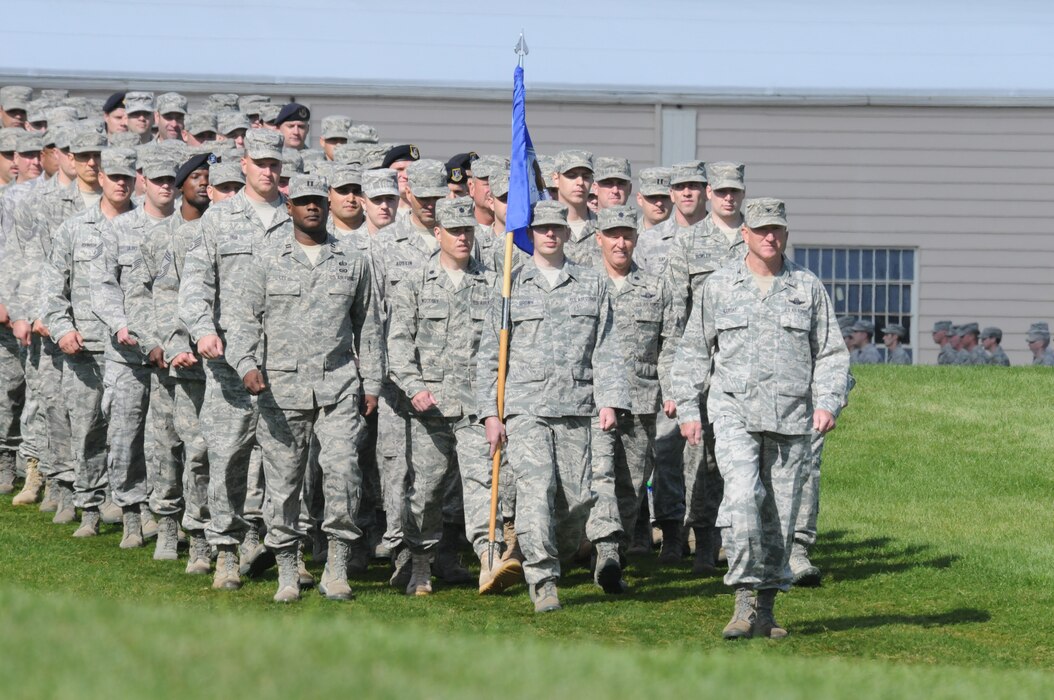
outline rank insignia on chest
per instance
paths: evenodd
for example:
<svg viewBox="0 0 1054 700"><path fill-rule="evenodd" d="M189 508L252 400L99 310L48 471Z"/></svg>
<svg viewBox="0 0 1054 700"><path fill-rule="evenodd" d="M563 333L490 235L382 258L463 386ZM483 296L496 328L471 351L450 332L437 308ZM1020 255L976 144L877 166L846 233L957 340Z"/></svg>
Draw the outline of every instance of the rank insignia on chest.
<svg viewBox="0 0 1054 700"><path fill-rule="evenodd" d="M805 303L806 302L802 299L794 298L789 300L790 303L797 305L804 305Z"/></svg>

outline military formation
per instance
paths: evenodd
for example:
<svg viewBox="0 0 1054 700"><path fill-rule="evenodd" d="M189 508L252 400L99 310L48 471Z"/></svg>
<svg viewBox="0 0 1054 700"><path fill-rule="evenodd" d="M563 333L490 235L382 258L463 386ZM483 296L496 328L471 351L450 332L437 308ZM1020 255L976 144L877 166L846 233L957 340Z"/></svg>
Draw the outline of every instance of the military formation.
<svg viewBox="0 0 1054 700"><path fill-rule="evenodd" d="M534 252L513 249L512 277L503 279L510 164L506 157L462 152L446 160L425 159L415 145L383 143L374 127L329 115L314 140L309 107L256 95L214 94L194 110L179 93L120 92L100 101L9 85L0 90L0 382L0 488L19 506L38 505L79 538L97 536L101 523L121 524L120 548L137 548L154 538L154 560L186 560L186 574L212 577L213 588L231 591L276 566L278 602L294 602L310 587L333 601L353 598L351 583L377 559L387 562L391 586L410 595L428 596L435 585L476 585L486 595L525 583L535 612L560 609L559 581L569 567L587 567L606 595L628 592L624 571L632 558L652 556L652 522L661 533L660 562L676 566L690 555L695 575L721 576L736 595L725 638L785 636L773 610L777 594L795 585L820 585L821 572L808 557L816 538L821 450L854 385L849 363L881 361L868 321L840 318L816 276L787 259L788 216L782 200L746 197L746 167L740 163L689 161L632 175L629 160L569 149L537 160L545 197L532 207L528 232ZM933 336L969 365L1000 357L1001 331L940 323ZM904 327L881 328L890 363L910 365ZM1046 323L1028 331L1038 363L1054 364ZM491 532L492 459L500 452L497 523Z"/></svg>

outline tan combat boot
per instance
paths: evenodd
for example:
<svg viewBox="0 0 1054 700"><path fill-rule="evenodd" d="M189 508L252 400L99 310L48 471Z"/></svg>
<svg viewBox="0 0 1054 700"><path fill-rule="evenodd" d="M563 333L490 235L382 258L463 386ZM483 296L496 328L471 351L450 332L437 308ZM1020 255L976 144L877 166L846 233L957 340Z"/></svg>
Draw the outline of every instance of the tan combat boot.
<svg viewBox="0 0 1054 700"><path fill-rule="evenodd" d="M189 549L188 562L184 573L192 575L204 575L209 573L211 567L210 556L210 549L203 530L191 530L189 533Z"/></svg>
<svg viewBox="0 0 1054 700"><path fill-rule="evenodd" d="M158 523L158 532L153 559L158 560L167 560L172 561L177 560L178 535L179 529L175 516L162 516Z"/></svg>
<svg viewBox="0 0 1054 700"><path fill-rule="evenodd" d="M80 538L93 537L98 535L101 517L100 512L97 508L85 508L82 512L81 523L79 528L73 533L73 537Z"/></svg>
<svg viewBox="0 0 1054 700"><path fill-rule="evenodd" d="M50 478L45 479L45 485L39 508L39 512L46 513L53 513L57 512L58 504L54 487L56 482Z"/></svg>
<svg viewBox="0 0 1054 700"><path fill-rule="evenodd" d="M557 585L555 579L548 579L533 586L529 586L530 596L536 613L543 613L556 611L561 609L561 605L559 601Z"/></svg>
<svg viewBox="0 0 1054 700"><path fill-rule="evenodd" d="M278 567L278 589L272 600L281 603L290 603L300 600L300 588L298 568L298 547L295 545L275 550L275 557Z"/></svg>
<svg viewBox="0 0 1054 700"><path fill-rule="evenodd" d="M12 501L12 505L16 506L23 505L29 505L37 502L44 486L44 479L39 470L39 463L38 459L34 457L29 457L26 462L26 474L23 488L20 493L16 495Z"/></svg>
<svg viewBox="0 0 1054 700"><path fill-rule="evenodd" d="M316 582L314 577L306 567L303 554L304 543L301 540L297 545L295 551L299 586L303 589L315 587Z"/></svg>
<svg viewBox="0 0 1054 700"><path fill-rule="evenodd" d="M318 589L320 594L331 600L351 600L354 596L347 580L348 559L351 546L349 542L333 538L328 543L325 568L319 583Z"/></svg>
<svg viewBox="0 0 1054 700"><path fill-rule="evenodd" d="M123 509L123 534L119 547L123 549L138 548L144 546L144 539L142 529L142 524L140 510L138 505Z"/></svg>
<svg viewBox="0 0 1054 700"><path fill-rule="evenodd" d="M778 593L778 589L764 589L757 592L757 603L756 616L753 626L753 636L774 639L780 639L785 637L789 634L786 629L780 626L774 617L774 602Z"/></svg>
<svg viewBox="0 0 1054 700"><path fill-rule="evenodd" d="M65 524L72 523L76 518L76 509L74 505L72 485L70 484L56 481L53 487L54 494L56 502L56 511L51 523L58 524Z"/></svg>
<svg viewBox="0 0 1054 700"><path fill-rule="evenodd" d="M242 585L238 569L238 558L235 545L219 545L212 588L222 590L238 590Z"/></svg>
<svg viewBox="0 0 1054 700"><path fill-rule="evenodd" d="M724 639L729 640L746 639L752 636L754 622L756 618L756 596L753 590L746 588L737 588L735 592L735 604L734 613L730 621L723 630Z"/></svg>

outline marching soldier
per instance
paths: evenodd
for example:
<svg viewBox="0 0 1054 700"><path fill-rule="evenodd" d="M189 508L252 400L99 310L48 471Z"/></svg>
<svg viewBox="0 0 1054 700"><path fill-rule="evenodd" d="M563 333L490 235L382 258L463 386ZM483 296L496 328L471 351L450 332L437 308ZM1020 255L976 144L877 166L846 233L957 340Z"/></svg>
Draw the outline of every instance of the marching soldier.
<svg viewBox="0 0 1054 700"><path fill-rule="evenodd" d="M981 333L981 340L986 356L987 364L1002 366L1010 366L1009 358L1001 347L1002 333L1001 329L994 327L986 327Z"/></svg>
<svg viewBox="0 0 1054 700"><path fill-rule="evenodd" d="M595 242L595 215L587 208L588 197L594 181L594 165L593 154L587 151L571 149L557 153L553 175L558 191L557 200L567 206L570 235L565 247L566 256L582 266L594 267L599 261L599 250Z"/></svg>
<svg viewBox="0 0 1054 700"><path fill-rule="evenodd" d="M886 363L898 365L912 365L911 357L907 351L902 345L907 336L907 331L901 324L890 324L882 329L883 342L887 350L887 356Z"/></svg>

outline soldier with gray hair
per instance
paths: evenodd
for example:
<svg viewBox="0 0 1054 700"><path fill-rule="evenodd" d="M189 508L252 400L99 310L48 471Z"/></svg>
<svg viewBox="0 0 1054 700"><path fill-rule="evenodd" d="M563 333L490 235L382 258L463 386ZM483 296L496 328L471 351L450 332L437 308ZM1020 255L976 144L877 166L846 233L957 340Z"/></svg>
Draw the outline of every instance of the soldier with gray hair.
<svg viewBox="0 0 1054 700"><path fill-rule="evenodd" d="M835 427L835 418L844 400L849 361L829 296L817 277L784 256L789 231L783 201L767 198L746 201L742 233L748 251L742 264L718 270L707 280L702 297L701 325L689 324L678 348L677 365L690 356L682 352L690 347L713 369L704 379L709 383L708 414L714 421L717 463L724 479L724 495L718 519L730 566L724 582L735 589L734 614L722 634L727 640L755 636L778 638L788 634L773 617L776 592L789 590L792 579L789 561L802 494L803 471L810 457L812 432L826 433ZM689 424L689 440L697 443L701 432L699 408L690 402L678 406L682 425Z"/></svg>

